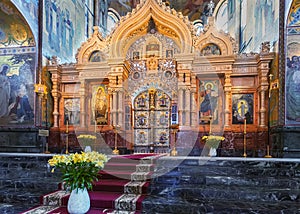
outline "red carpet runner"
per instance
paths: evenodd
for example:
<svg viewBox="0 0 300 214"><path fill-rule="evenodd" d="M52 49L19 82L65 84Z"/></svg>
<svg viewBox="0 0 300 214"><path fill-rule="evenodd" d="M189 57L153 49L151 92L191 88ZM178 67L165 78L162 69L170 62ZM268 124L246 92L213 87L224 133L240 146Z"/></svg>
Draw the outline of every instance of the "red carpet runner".
<svg viewBox="0 0 300 214"><path fill-rule="evenodd" d="M87 214L101 213L112 214L126 213L127 214L137 214L141 212L143 199L146 198L147 190L153 169L153 165L156 159L161 156L154 154L136 154L132 155L113 156L106 164L103 170L99 172L101 175L99 181L94 183L93 190L89 192L91 204L91 208ZM61 189L51 193L50 193L41 197L41 205L22 213L25 214L45 213L52 214L58 213L63 214L68 214L66 207L69 196L69 192L65 190Z"/></svg>

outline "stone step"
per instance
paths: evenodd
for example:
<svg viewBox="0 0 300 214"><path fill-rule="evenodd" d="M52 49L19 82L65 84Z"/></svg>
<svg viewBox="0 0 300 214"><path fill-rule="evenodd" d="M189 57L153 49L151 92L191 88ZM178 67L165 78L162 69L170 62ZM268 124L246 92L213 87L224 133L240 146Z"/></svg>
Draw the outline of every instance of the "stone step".
<svg viewBox="0 0 300 214"><path fill-rule="evenodd" d="M16 203L20 204L21 203L34 205L39 203L41 194L44 194L48 191L30 189L22 189L22 191L18 190L14 188L1 188L0 191L0 203Z"/></svg>
<svg viewBox="0 0 300 214"><path fill-rule="evenodd" d="M296 167L293 169L288 167L280 166L277 169L276 166L266 168L264 167L259 167L255 168L246 165L242 167L234 166L210 166L206 165L194 166L185 166L187 165L180 166L176 165L172 166L168 166L160 164L156 166L156 173L162 175L168 174L171 171L175 173L174 176L178 176L175 172L182 174L188 174L189 176L210 175L219 175L242 176L247 176L260 175L263 177L276 177L281 178L279 177L300 178L300 167Z"/></svg>
<svg viewBox="0 0 300 214"><path fill-rule="evenodd" d="M261 177L253 175L249 176L241 175L240 176L236 175L207 175L197 174L199 175L182 174L175 172L170 172L168 174L153 178L153 181L163 185L173 185L174 183L183 184L187 183L192 184L218 185L231 186L231 185L244 187L244 186L257 188L257 186L262 187L269 187L292 188L296 188L300 187L300 178L272 177Z"/></svg>
<svg viewBox="0 0 300 214"><path fill-rule="evenodd" d="M59 186L60 182L56 179L50 179L40 180L29 178L25 178L21 180L19 179L0 179L0 183L1 187L8 188L12 188L16 190L31 189L41 189L45 191L52 191L55 189L59 188Z"/></svg>
<svg viewBox="0 0 300 214"><path fill-rule="evenodd" d="M194 214L203 213L216 214L244 214L253 213L276 214L295 214L300 212L300 204L287 201L288 202L280 203L269 202L255 201L255 202L239 200L216 200L218 199L206 200L198 199L190 200L179 198L170 198L154 196L148 196L143 202L143 213L150 213L163 214L178 213L187 214L185 213Z"/></svg>
<svg viewBox="0 0 300 214"><path fill-rule="evenodd" d="M199 199L203 200L205 199L234 200L263 201L273 202L292 201L300 202L300 190L296 188L297 189L285 188L272 188L260 187L254 188L250 187L230 186L225 187L221 186L192 185L187 184L178 186L168 187L164 188L160 186L155 187L151 187L150 194L153 195L165 196L166 198L171 197L182 198L188 200Z"/></svg>

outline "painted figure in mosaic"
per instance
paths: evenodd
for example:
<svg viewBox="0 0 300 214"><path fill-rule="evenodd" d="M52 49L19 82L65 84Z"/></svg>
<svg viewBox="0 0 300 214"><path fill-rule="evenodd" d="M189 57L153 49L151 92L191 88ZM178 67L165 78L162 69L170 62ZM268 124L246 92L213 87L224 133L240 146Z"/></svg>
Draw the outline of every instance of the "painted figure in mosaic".
<svg viewBox="0 0 300 214"><path fill-rule="evenodd" d="M212 114L211 97L211 86L209 83L207 86L207 89L200 93L200 96L204 98L200 106L200 110L201 116L211 116Z"/></svg>
<svg viewBox="0 0 300 214"><path fill-rule="evenodd" d="M9 66L7 65L3 65L1 70L0 73L0 117L4 117L8 115L8 110L10 95L10 83L7 76L6 75L9 69Z"/></svg>
<svg viewBox="0 0 300 214"><path fill-rule="evenodd" d="M11 110L10 111L10 115L16 115L16 118L17 122L21 123L25 121L32 120L33 118L33 110L29 102L29 100L27 94L26 86L23 84L21 84L19 89L18 91L18 95L15 102L12 106Z"/></svg>
<svg viewBox="0 0 300 214"><path fill-rule="evenodd" d="M293 56L292 59L292 64L287 70L286 87L287 91L286 95L287 105L286 104L287 110L287 119L293 121L300 122L300 112L299 108L300 104L300 70L299 61L297 56Z"/></svg>
<svg viewBox="0 0 300 214"><path fill-rule="evenodd" d="M103 87L99 87L96 95L95 104L95 117L97 121L97 118L106 118L107 104L107 100L105 92Z"/></svg>

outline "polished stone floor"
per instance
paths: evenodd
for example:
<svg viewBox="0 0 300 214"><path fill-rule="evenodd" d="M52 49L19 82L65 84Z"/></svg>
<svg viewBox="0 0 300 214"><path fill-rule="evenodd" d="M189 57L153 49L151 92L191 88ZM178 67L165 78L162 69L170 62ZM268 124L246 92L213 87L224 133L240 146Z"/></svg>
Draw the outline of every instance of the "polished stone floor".
<svg viewBox="0 0 300 214"><path fill-rule="evenodd" d="M33 205L28 205L21 203L23 204L14 204L0 203L0 213L3 214L16 214L21 213L29 209Z"/></svg>
<svg viewBox="0 0 300 214"><path fill-rule="evenodd" d="M204 213L231 214L235 213L239 214L243 213L284 214L295 214L300 213L300 172L300 159L262 158L226 157L195 157L191 156L187 157L181 156L173 157L167 156L161 159L157 166L156 171L159 175L163 171L167 170L171 173L167 173L162 177L154 178L152 192L143 206L149 210L144 214L181 214L194 214ZM7 180L6 175L11 175L12 171L15 178L27 174L35 164L34 157L40 160L44 158L48 159L50 155L42 155L30 154L23 155L15 154L16 160L11 160L8 169L2 169L1 172L3 176L1 180L0 198L6 196L9 200L13 191L19 191L22 196L17 203L5 202L0 202L0 214L16 214L21 213L38 204L37 200L35 205L28 196L23 194L22 188L18 188L17 182L13 182L14 187L7 188ZM266 182L271 185L283 186L284 188L295 190L294 194L287 194L290 199L286 199L283 194L269 194L271 202L259 201L234 201L229 199L227 193L231 191L233 193L230 197L238 199L245 199L249 198L249 192L254 191L256 182L260 185L265 185ZM46 165L42 165L43 171L39 172L45 177L44 180L53 179ZM2 167L7 166L3 162L13 156L13 154L0 154L1 162ZM245 185L249 185L248 192L239 193L237 188L240 184ZM212 200L201 200L201 197L222 197L228 197L222 201ZM31 160L25 164L20 162L20 158L26 156ZM202 192L190 187L189 185L197 185L203 190ZM43 179L30 175L38 183L43 182ZM173 166L175 162L177 166L173 171L167 168ZM275 181L275 178L283 178L283 181ZM36 184L34 185L40 189L42 188ZM205 180L205 186L201 185ZM228 186L230 182L234 186ZM246 174L251 177L245 178ZM218 188L220 184L225 185ZM25 187L28 184L24 182ZM263 194L268 193L265 190ZM255 209L261 206L261 209ZM274 168L270 168L273 164Z"/></svg>

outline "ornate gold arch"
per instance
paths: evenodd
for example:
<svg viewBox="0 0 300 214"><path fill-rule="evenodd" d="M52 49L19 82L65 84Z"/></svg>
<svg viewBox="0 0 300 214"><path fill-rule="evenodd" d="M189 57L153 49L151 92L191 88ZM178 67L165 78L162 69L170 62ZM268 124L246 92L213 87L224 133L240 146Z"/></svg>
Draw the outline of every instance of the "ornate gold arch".
<svg viewBox="0 0 300 214"><path fill-rule="evenodd" d="M181 53L191 53L192 49L192 35L193 27L190 21L180 13L162 3L157 0L147 0L138 5L136 9L129 13L124 17L122 17L120 22L116 29L112 33L110 53L110 58L124 58L128 49L131 45L135 41L139 38L147 33L149 19L152 18L155 23L158 32L171 38L175 41L179 48Z"/></svg>
<svg viewBox="0 0 300 214"><path fill-rule="evenodd" d="M107 60L108 56L108 48L109 50L108 42L107 40L103 38L103 37L99 31L99 27L97 26L93 26L94 32L91 38L90 38L85 42L84 42L78 50L78 51L76 55L76 59L78 64L85 64L89 62L89 59L91 55L93 52L98 50L99 51L104 55Z"/></svg>
<svg viewBox="0 0 300 214"><path fill-rule="evenodd" d="M214 21L214 17L209 17L209 23L205 28L203 33L197 37L195 37L194 42L195 52L199 51L199 54L208 44L213 44L219 47L221 51L221 55L232 55L236 54L237 48L235 40L227 33L223 31L218 30L215 26Z"/></svg>

